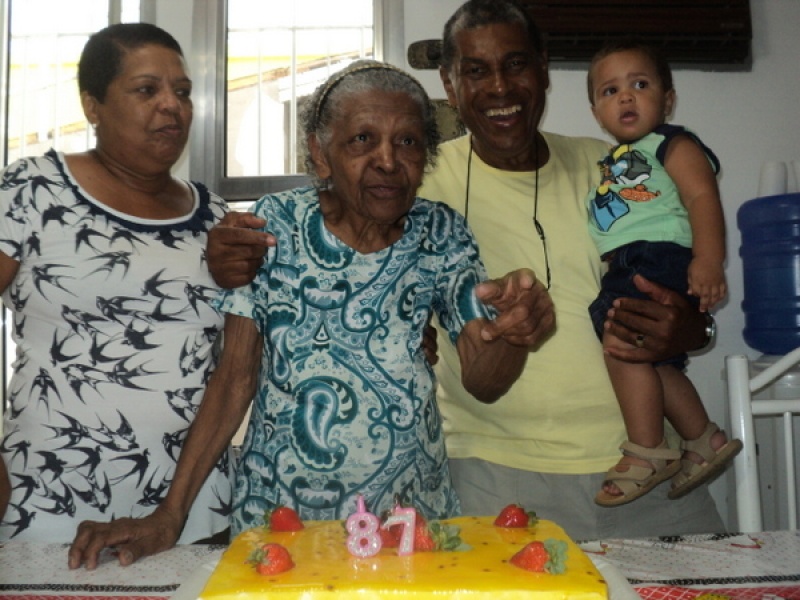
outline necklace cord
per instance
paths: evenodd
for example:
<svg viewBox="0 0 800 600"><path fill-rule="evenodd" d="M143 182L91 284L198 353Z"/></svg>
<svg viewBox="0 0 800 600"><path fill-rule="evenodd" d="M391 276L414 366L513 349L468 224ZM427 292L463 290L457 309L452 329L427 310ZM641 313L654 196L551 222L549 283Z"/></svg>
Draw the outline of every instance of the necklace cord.
<svg viewBox="0 0 800 600"><path fill-rule="evenodd" d="M535 172L534 205L532 220L538 236L542 243L543 252L545 264L546 288L549 291L551 287L551 272L545 231L538 219L539 181L539 158L538 133L534 138L534 158L536 167ZM470 134L469 143L469 149L466 174L465 199L464 206L464 220L468 221L470 193L471 169L473 150L472 136Z"/></svg>
<svg viewBox="0 0 800 600"><path fill-rule="evenodd" d="M549 290L551 286L551 272L545 232L543 227L538 219L539 183L539 171L541 167L539 164L538 139L538 133L534 138L534 157L536 166L535 177L534 205L533 222L542 244L545 263L546 285L546 289Z"/></svg>

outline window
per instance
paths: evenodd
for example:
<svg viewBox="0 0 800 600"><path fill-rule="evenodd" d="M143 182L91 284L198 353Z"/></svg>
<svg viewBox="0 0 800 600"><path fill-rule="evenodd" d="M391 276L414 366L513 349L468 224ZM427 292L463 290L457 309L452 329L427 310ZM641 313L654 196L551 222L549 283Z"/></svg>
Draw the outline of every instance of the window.
<svg viewBox="0 0 800 600"><path fill-rule="evenodd" d="M77 89L77 64L82 48L90 34L114 21L139 20L139 0L69 0L9 0L4 4L8 25L7 62L8 66L5 103L6 113L3 155L5 165L23 156L42 154L52 147L65 152L83 151L93 143L82 110Z"/></svg>
<svg viewBox="0 0 800 600"><path fill-rule="evenodd" d="M253 200L265 193L287 189L306 182L304 161L298 141L298 115L304 100L329 75L360 58L388 58L389 48L402 47L402 3L395 0L348 0L346 7L330 0L293 0L266 3L261 0L228 0L224 2L195 0L195 33L206 42L191 71L195 85L195 115L191 145L191 177L202 181L229 201Z"/></svg>
<svg viewBox="0 0 800 600"><path fill-rule="evenodd" d="M77 63L82 49L90 34L112 22L139 21L141 0L0 0L0 43L0 85L3 118L0 122L3 166L25 156L42 154L51 148L66 152L80 152L94 144L80 104L77 86ZM10 376L13 357L10 314L2 307L0 329L0 412L5 406L6 382Z"/></svg>

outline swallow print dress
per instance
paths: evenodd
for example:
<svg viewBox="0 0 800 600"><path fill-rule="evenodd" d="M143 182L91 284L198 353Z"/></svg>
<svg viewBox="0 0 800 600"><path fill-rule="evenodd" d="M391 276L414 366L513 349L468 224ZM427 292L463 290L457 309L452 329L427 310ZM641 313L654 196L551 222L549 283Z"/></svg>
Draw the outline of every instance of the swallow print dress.
<svg viewBox="0 0 800 600"><path fill-rule="evenodd" d="M282 504L294 507L303 519L343 519L355 510L357 495L364 495L368 511L377 514L393 506L396 497L417 507L427 518L442 518L459 514L459 504L451 485L444 444L441 418L435 398L436 379L420 345L429 316L435 312L453 343L467 321L490 315L474 294L475 284L487 278L473 237L462 218L446 206L418 198L407 216L403 237L388 248L367 255L357 252L326 231L316 191L308 187L262 198L253 209L278 240L252 284L225 293L222 310L253 319L265 339L260 380L235 477L232 532L260 524L264 510Z"/></svg>
<svg viewBox="0 0 800 600"><path fill-rule="evenodd" d="M23 159L7 167L0 177L0 250L19 263L19 272L2 297L13 316L13 335L17 348L0 452L9 472L12 490L11 502L0 528L0 540L19 539L71 542L80 521L149 515L166 494L189 425L199 405L215 358L214 343L224 321L213 304L219 292L208 273L205 257L207 231L225 214L224 201L199 184L191 184L196 206L188 216L166 221L144 220L109 209L83 191L69 172L62 154L51 151L42 157ZM228 527L230 487L225 456L213 471L197 499L181 537L182 544L204 538Z"/></svg>

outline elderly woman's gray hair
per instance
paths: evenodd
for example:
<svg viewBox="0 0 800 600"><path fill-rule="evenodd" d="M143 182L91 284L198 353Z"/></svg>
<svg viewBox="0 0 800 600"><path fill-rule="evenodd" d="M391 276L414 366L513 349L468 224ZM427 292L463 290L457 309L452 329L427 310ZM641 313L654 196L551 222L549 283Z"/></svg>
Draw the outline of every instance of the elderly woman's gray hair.
<svg viewBox="0 0 800 600"><path fill-rule="evenodd" d="M435 164L440 136L436 118L436 110L422 85L413 77L404 71L387 63L373 60L359 60L331 76L326 82L319 86L305 104L300 118L304 134L305 165L317 188L325 184L316 178L314 166L308 148L308 138L311 134L316 136L321 146L325 147L330 140L335 123L341 116L341 110L344 100L354 95L375 91L405 93L418 105L423 122L426 152L426 166L431 169Z"/></svg>
<svg viewBox="0 0 800 600"><path fill-rule="evenodd" d="M441 64L448 72L452 67L456 52L455 35L461 31L493 24L520 24L528 36L532 48L541 59L545 57L545 46L540 31L531 17L522 5L514 0L468 0L456 11L446 23L443 31Z"/></svg>

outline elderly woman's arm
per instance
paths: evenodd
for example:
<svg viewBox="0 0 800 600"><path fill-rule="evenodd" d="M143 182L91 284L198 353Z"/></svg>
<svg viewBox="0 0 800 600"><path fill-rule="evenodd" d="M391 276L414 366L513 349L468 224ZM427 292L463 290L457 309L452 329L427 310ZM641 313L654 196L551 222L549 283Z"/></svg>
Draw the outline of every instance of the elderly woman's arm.
<svg viewBox="0 0 800 600"><path fill-rule="evenodd" d="M491 322L480 319L470 321L460 334L457 344L460 359L463 386L481 402L492 403L505 394L521 373L530 350L538 345L548 336L555 326L555 315L552 300L542 284L529 269L520 269L498 279L481 283L476 289L477 297L486 304L494 306L499 316Z"/></svg>
<svg viewBox="0 0 800 600"><path fill-rule="evenodd" d="M256 391L262 351L262 337L251 319L228 314L225 322L223 351L220 363L210 379L206 392L183 447L172 483L165 499L151 515L140 519L120 519L107 523L87 521L81 524L69 551L69 568L76 568L83 564L90 569L96 567L99 553L106 547L115 546L120 564L129 565L139 558L168 549L175 545L193 502L203 483L236 432Z"/></svg>

